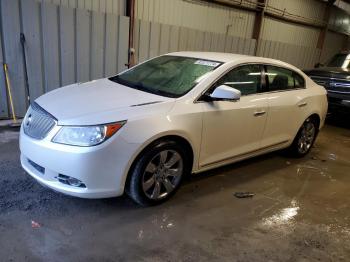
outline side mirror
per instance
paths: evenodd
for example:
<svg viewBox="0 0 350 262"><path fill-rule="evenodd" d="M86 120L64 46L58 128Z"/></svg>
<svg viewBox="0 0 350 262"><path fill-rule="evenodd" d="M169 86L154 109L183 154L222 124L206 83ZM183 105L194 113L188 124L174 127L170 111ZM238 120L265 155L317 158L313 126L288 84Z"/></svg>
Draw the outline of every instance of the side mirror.
<svg viewBox="0 0 350 262"><path fill-rule="evenodd" d="M211 100L215 100L236 101L240 99L241 95L241 92L238 90L225 85L221 85L217 87L210 96Z"/></svg>
<svg viewBox="0 0 350 262"><path fill-rule="evenodd" d="M322 67L325 65L321 63L317 63L313 66L316 68Z"/></svg>

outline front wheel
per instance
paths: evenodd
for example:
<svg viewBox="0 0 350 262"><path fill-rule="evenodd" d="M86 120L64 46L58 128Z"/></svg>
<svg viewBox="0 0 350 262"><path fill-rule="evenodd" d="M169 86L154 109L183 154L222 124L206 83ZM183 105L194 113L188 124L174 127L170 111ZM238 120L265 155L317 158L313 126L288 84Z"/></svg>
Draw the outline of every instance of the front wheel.
<svg viewBox="0 0 350 262"><path fill-rule="evenodd" d="M312 118L307 118L299 130L292 144L289 149L290 153L294 156L298 157L302 157L306 155L310 150L316 138L318 132L317 121L316 121Z"/></svg>
<svg viewBox="0 0 350 262"><path fill-rule="evenodd" d="M180 145L173 141L159 141L154 144L143 152L136 162L130 174L130 178L127 187L127 194L137 203L143 206L149 206L161 203L171 197L179 187L184 176L189 170L189 163L186 157L186 151Z"/></svg>

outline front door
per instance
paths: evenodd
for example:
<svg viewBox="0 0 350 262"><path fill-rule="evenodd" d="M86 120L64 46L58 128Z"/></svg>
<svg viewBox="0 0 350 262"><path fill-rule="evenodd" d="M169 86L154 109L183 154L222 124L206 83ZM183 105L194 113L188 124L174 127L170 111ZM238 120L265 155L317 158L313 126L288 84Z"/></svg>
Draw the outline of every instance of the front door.
<svg viewBox="0 0 350 262"><path fill-rule="evenodd" d="M268 103L265 94L261 93L262 87L261 66L253 64L240 66L233 69L217 81L211 90L218 86L223 84L232 87L241 91L242 97L237 101L219 101L203 102L203 121L202 142L199 162L201 167L205 167L210 165L214 165L222 161L230 160L232 158L256 151L260 148L260 143L266 122L268 111Z"/></svg>

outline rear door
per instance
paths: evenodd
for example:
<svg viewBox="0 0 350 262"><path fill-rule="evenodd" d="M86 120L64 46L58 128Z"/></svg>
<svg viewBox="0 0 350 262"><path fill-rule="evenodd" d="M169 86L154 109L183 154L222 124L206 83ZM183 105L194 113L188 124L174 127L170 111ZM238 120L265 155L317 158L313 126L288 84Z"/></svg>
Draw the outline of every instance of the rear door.
<svg viewBox="0 0 350 262"><path fill-rule="evenodd" d="M281 67L269 65L264 66L265 71L267 90L267 99L269 107L269 113L261 144L262 148L278 145L292 141L301 124L305 119L307 112L307 92L305 88L305 81L302 76L292 70Z"/></svg>

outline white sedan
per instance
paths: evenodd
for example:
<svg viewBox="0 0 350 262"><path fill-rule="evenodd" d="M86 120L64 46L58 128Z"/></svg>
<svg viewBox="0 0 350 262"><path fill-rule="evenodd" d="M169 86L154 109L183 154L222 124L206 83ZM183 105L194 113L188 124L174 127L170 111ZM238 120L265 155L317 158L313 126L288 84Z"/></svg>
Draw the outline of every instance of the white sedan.
<svg viewBox="0 0 350 262"><path fill-rule="evenodd" d="M154 205L166 200L177 191L185 175L200 172L276 150L287 148L294 156L303 156L308 153L314 142L318 132L324 123L327 110L326 90L315 83L299 69L286 63L271 59L233 54L202 52L178 52L161 56L145 62L110 78L75 84L54 90L38 98L29 108L22 125L20 135L21 164L26 171L40 183L52 189L69 195L86 198L101 198L119 196L126 192L133 200L142 205Z"/></svg>

